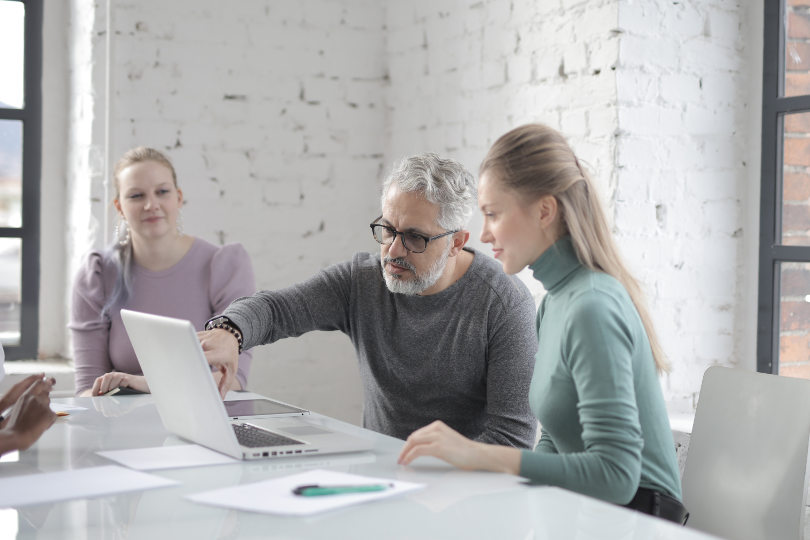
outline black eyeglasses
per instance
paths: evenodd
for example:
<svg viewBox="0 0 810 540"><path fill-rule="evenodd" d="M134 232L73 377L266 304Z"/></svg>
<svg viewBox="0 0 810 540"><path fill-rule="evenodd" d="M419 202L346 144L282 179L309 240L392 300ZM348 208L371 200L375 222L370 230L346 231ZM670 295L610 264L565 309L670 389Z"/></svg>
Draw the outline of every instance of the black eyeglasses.
<svg viewBox="0 0 810 540"><path fill-rule="evenodd" d="M425 251L430 241L458 232L458 230L453 230L430 237L411 232L402 232L388 226L373 222L370 226L375 240L382 245L391 245L395 240L397 236L399 236L403 246L407 250L413 253L421 253Z"/></svg>

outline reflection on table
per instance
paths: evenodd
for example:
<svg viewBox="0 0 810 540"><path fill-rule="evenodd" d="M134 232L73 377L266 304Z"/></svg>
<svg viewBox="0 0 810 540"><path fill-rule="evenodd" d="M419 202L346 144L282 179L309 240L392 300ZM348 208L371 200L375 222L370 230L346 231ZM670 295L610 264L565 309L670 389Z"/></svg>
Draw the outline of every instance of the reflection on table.
<svg viewBox="0 0 810 540"><path fill-rule="evenodd" d="M330 426L370 440L374 448L365 452L236 463L224 465L151 471L156 475L180 482L175 486L127 494L0 510L0 538L21 538L118 538L155 540L185 538L225 539L254 537L277 538L417 538L616 539L700 539L708 536L629 510L557 488L527 485L521 478L501 474L459 471L435 459L421 459L408 468L395 464L402 441L313 413ZM113 464L96 451L187 444L164 430L150 395L55 400L87 408L60 419L30 450L4 457L0 465L0 486L3 477ZM190 502L184 496L214 489L265 480L313 468L319 468L425 484L425 488L405 495L304 518L277 516L215 508Z"/></svg>

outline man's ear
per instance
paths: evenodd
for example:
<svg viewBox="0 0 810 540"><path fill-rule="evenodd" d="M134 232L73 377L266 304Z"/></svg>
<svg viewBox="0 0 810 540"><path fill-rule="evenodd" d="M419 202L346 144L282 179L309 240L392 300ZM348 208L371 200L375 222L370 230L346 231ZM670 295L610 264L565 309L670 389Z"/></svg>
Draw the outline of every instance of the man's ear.
<svg viewBox="0 0 810 540"><path fill-rule="evenodd" d="M470 234L468 230L462 229L452 235L453 244L450 251L448 256L456 256L463 248L469 240Z"/></svg>

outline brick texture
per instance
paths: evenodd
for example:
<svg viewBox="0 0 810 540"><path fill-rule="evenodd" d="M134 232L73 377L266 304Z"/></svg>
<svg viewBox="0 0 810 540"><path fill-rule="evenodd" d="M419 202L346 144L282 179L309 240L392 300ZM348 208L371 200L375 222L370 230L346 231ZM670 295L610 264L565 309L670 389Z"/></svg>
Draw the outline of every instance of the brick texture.
<svg viewBox="0 0 810 540"><path fill-rule="evenodd" d="M780 333L802 331L807 328L807 321L810 320L810 303L806 302L802 299L796 301L792 301L782 297L780 309Z"/></svg>
<svg viewBox="0 0 810 540"><path fill-rule="evenodd" d="M786 138L784 142L784 165L793 166L805 167L810 166L810 138Z"/></svg>
<svg viewBox="0 0 810 540"><path fill-rule="evenodd" d="M286 286L330 263L342 260L358 249L374 249L374 243L362 233L366 224L376 216L378 180L383 169L384 91L386 84L382 10L369 1L335 3L307 0L300 2L242 2L232 5L205 2L116 1L115 66L113 85L117 95L113 116L115 156L134 144L150 144L165 150L174 161L187 202L183 213L187 230L218 243L240 241L253 256L259 288Z"/></svg>
<svg viewBox="0 0 810 540"><path fill-rule="evenodd" d="M660 2L625 2L619 8L620 60L616 72L618 95L617 166L614 206L614 230L629 265L647 292L653 316L673 367L663 386L671 410L690 409L695 401L704 369L712 365L744 365L751 356L746 340L744 309L756 309L748 302L751 292L744 286L749 270L745 267L746 235L759 235L755 229L748 229L741 210L750 173L748 157L738 130L749 109L759 109L760 101L749 96L746 88L748 77L759 77L746 59L746 31L751 31L744 11L722 1L690 1L667 4ZM630 207L639 216L650 215L646 223L623 214Z"/></svg>
<svg viewBox="0 0 810 540"><path fill-rule="evenodd" d="M784 333L780 337L780 372L785 368L794 365L799 365L803 362L808 362L810 365L810 335L805 333L794 335Z"/></svg>
<svg viewBox="0 0 810 540"><path fill-rule="evenodd" d="M793 363L785 365L780 365L780 375L799 378L810 379L810 362L805 363Z"/></svg>
<svg viewBox="0 0 810 540"><path fill-rule="evenodd" d="M802 42L795 40L791 40L786 47L786 54L785 63L787 70L795 70L806 71L810 66L810 43Z"/></svg>
<svg viewBox="0 0 810 540"><path fill-rule="evenodd" d="M810 113L794 113L784 116L785 138L783 152L782 243L786 245L810 245ZM810 264L782 263L781 270L779 374L805 378L810 377L810 352L807 345L810 340L810 304L805 300L810 298ZM785 73L785 94L789 96L810 93L810 11L806 3L796 1L788 4L788 36L786 44Z"/></svg>
<svg viewBox="0 0 810 540"><path fill-rule="evenodd" d="M784 129L786 134L792 134L801 135L810 133L810 113L791 113L784 116Z"/></svg>
<svg viewBox="0 0 810 540"><path fill-rule="evenodd" d="M789 40L810 39L810 14L805 10L799 10L791 9L788 14L788 26L787 30Z"/></svg>
<svg viewBox="0 0 810 540"><path fill-rule="evenodd" d="M673 370L661 383L671 410L692 410L706 366L733 363L745 355L747 288L742 242L758 235L743 223L749 162L749 111L760 106L748 93L748 83L761 75L749 70L753 35L761 31L742 6L720 0L684 0L679 2L450 0L403 2L369 0L269 2L123 0L114 2L111 140L113 158L137 143L163 148L174 161L186 199L185 230L216 242L242 241L252 256L259 288L286 286L360 249L377 249L365 227L379 206L378 182L393 161L416 152L431 151L456 157L475 172L489 145L508 129L527 122L543 122L562 130L592 172L626 262L642 284ZM85 43L75 54L74 116L80 119L71 143L77 148L72 158L74 232L87 229L87 215L99 224L108 204L97 187L103 174L103 110L104 6L84 5L73 27ZM315 337L257 350L252 381L272 380L283 399L343 418L339 405L312 402L313 387L352 387L334 365L353 365L352 349ZM801 170L792 170L791 196L802 202ZM480 219L476 214L470 226L473 246L479 247ZM803 74L797 72L789 87L809 88ZM523 274L539 301L543 292L538 282ZM797 33L810 26L804 16L791 23ZM329 374L308 387L306 375ZM298 360L270 362L277 354Z"/></svg>
<svg viewBox="0 0 810 540"><path fill-rule="evenodd" d="M799 264L795 263L791 264L782 264L781 279L781 292L783 297L803 297L810 294L810 272L806 265Z"/></svg>

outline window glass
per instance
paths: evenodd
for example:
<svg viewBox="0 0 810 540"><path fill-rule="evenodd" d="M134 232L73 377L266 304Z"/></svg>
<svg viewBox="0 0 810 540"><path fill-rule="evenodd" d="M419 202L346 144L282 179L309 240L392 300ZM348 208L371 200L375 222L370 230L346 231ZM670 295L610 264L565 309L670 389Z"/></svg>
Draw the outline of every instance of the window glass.
<svg viewBox="0 0 810 540"><path fill-rule="evenodd" d="M793 377L810 378L810 263L789 263L785 262L780 264L780 282L781 286L780 303L779 346L779 374Z"/></svg>
<svg viewBox="0 0 810 540"><path fill-rule="evenodd" d="M781 244L786 245L797 245L806 246L810 245L810 113L785 114L784 122L783 172L782 193L782 219Z"/></svg>
<svg viewBox="0 0 810 540"><path fill-rule="evenodd" d="M20 238L0 238L0 341L4 346L11 345L18 345L20 341L21 274L22 242Z"/></svg>
<svg viewBox="0 0 810 540"><path fill-rule="evenodd" d="M22 122L15 120L0 120L0 227L22 227Z"/></svg>
<svg viewBox="0 0 810 540"><path fill-rule="evenodd" d="M0 52L0 74L0 108L12 108L19 109L23 107L24 101L24 3L16 1L0 1Z"/></svg>
<svg viewBox="0 0 810 540"><path fill-rule="evenodd" d="M41 155L41 106L38 98L39 82L29 85L30 81L41 81L42 43L41 39L43 0L0 0L0 341L3 345L6 360L27 359L36 358L38 345L38 321L39 292L36 277L39 273L39 191L40 181L38 167Z"/></svg>

